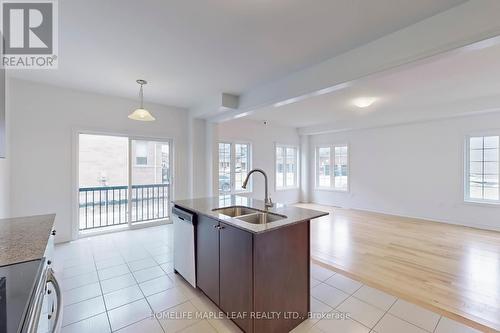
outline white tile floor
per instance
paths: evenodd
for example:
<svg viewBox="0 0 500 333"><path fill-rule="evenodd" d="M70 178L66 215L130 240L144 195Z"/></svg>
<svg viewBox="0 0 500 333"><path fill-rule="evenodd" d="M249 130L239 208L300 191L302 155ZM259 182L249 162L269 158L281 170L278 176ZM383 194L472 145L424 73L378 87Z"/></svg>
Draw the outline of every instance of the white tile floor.
<svg viewBox="0 0 500 333"><path fill-rule="evenodd" d="M131 333L208 332L239 332L238 328L228 319L212 318L198 314L215 313L219 310L202 294L173 273L172 256L173 229L171 225L121 232L88 238L56 246L54 267L61 280L65 305L63 319L63 333L104 333L108 332ZM342 275L313 264L311 268L311 306L312 316L292 332L393 333L407 332L424 333L459 333L478 332L460 324L360 283ZM183 313L192 313L193 317L178 317ZM155 312L169 316L154 316Z"/></svg>

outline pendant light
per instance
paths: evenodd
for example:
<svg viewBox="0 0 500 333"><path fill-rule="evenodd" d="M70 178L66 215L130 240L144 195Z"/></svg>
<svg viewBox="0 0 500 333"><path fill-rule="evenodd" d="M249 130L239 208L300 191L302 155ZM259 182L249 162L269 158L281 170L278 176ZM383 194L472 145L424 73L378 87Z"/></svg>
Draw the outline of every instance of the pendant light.
<svg viewBox="0 0 500 333"><path fill-rule="evenodd" d="M143 94L143 85L147 84L147 81L140 79L136 81L140 86L139 96L140 98L140 107L133 111L128 117L130 119L140 121L155 121L155 119L150 113L150 112L145 109L144 110L143 99L144 99Z"/></svg>

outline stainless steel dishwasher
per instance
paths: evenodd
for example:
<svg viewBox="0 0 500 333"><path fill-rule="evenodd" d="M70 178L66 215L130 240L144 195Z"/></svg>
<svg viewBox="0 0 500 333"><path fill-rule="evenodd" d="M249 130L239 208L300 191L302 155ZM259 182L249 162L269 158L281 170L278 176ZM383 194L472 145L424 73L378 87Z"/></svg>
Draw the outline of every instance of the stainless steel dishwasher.
<svg viewBox="0 0 500 333"><path fill-rule="evenodd" d="M191 213L174 206L172 209L172 215L174 227L174 270L179 274L196 289L196 277L195 254L195 215Z"/></svg>

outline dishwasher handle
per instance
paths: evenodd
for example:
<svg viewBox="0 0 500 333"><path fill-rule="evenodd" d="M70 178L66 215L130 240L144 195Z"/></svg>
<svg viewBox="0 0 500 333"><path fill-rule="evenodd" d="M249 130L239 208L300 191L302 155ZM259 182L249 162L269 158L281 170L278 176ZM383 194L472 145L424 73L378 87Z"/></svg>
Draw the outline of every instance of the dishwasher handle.
<svg viewBox="0 0 500 333"><path fill-rule="evenodd" d="M192 224L194 223L194 219L195 215L194 214L181 209L175 206L172 209L172 214L184 221Z"/></svg>

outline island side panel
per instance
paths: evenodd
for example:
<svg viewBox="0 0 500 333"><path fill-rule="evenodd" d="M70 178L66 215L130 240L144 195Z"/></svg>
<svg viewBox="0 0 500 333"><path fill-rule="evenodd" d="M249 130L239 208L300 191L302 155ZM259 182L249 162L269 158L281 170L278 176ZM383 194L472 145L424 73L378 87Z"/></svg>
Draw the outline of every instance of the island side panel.
<svg viewBox="0 0 500 333"><path fill-rule="evenodd" d="M280 313L281 318L272 320L256 319L254 323L254 332L288 332L306 319L310 308L310 290L309 286L310 280L310 220L297 224L254 236L254 311L258 314L262 313L267 314L274 312ZM285 313L300 313L300 318L284 318Z"/></svg>

